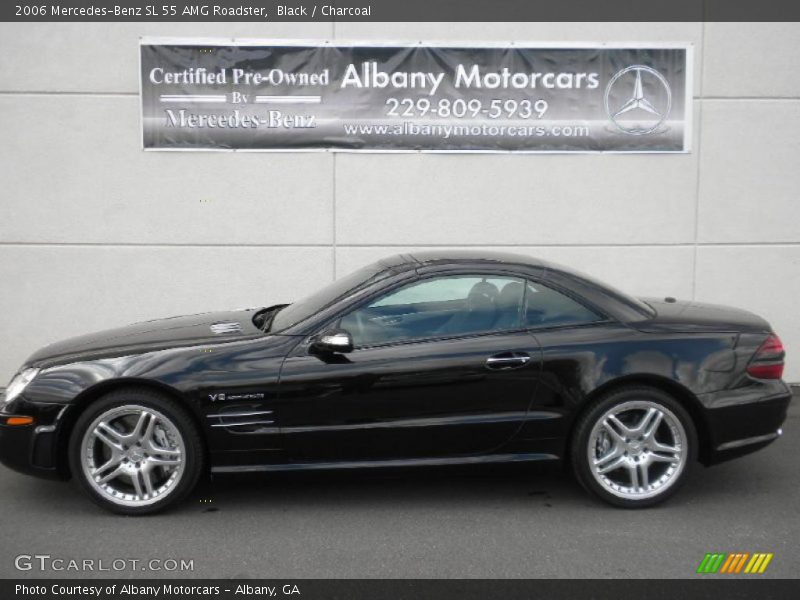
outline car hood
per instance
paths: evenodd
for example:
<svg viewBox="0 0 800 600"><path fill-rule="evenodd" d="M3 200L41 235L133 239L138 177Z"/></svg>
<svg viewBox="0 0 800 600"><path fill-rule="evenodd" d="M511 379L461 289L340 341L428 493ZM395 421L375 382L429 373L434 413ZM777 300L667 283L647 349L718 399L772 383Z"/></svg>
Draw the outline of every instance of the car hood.
<svg viewBox="0 0 800 600"><path fill-rule="evenodd" d="M32 366L42 366L91 358L120 356L170 348L244 340L266 335L252 323L252 318L257 309L214 312L152 320L71 338L45 346L33 354L25 363Z"/></svg>
<svg viewBox="0 0 800 600"><path fill-rule="evenodd" d="M641 298L655 310L656 316L633 325L644 331L711 332L719 331L748 333L753 332L771 332L770 324L763 318L751 312L733 307L690 301L667 301L663 299Z"/></svg>

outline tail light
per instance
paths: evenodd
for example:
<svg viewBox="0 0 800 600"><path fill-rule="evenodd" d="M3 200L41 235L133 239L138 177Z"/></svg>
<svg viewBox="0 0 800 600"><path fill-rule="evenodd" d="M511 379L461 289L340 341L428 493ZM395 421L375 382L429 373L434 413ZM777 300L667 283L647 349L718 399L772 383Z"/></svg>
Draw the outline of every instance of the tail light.
<svg viewBox="0 0 800 600"><path fill-rule="evenodd" d="M780 379L783 375L785 351L782 343L779 337L772 333L761 345L756 352L750 362L746 370L751 377L759 379Z"/></svg>

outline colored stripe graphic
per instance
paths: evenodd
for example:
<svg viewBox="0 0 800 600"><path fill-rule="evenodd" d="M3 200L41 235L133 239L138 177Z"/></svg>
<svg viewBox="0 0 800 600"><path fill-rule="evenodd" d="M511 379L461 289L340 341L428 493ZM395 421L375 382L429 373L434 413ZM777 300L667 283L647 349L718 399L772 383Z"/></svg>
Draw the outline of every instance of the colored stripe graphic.
<svg viewBox="0 0 800 600"><path fill-rule="evenodd" d="M754 574L759 573L763 573L766 567L773 557L773 553L757 553L752 555L752 558L745 568L744 572Z"/></svg>
<svg viewBox="0 0 800 600"><path fill-rule="evenodd" d="M705 573L707 565L712 555L708 553L706 553L703 559L698 567L696 572L699 573Z"/></svg>
<svg viewBox="0 0 800 600"><path fill-rule="evenodd" d="M716 573L726 555L725 553L707 553L701 562L697 570L698 573Z"/></svg>
<svg viewBox="0 0 800 600"><path fill-rule="evenodd" d="M742 569L745 563L749 556L749 553L742 553L738 561L734 572L738 574Z"/></svg>
<svg viewBox="0 0 800 600"><path fill-rule="evenodd" d="M775 554L772 553L706 553L698 567L696 572L704 574L737 574L741 573L750 574L760 574L764 572Z"/></svg>
<svg viewBox="0 0 800 600"><path fill-rule="evenodd" d="M765 572L767 566L771 560L773 556L773 553L767 553L763 561L760 568L759 573L764 573L764 570Z"/></svg>
<svg viewBox="0 0 800 600"><path fill-rule="evenodd" d="M719 573L730 573L732 565L737 561L739 555L734 553L730 553L732 554L728 554L727 558L724 563Z"/></svg>

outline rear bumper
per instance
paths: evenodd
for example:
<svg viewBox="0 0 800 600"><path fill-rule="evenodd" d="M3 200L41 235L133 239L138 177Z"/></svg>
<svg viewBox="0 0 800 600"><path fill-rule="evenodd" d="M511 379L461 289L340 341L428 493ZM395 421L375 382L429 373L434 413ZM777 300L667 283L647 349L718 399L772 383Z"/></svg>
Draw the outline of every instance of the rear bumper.
<svg viewBox="0 0 800 600"><path fill-rule="evenodd" d="M707 422L710 439L704 459L705 464L715 464L756 451L772 443L782 435L782 429L792 397L791 389L783 381L764 384L760 383L737 390L708 395L702 399L707 408Z"/></svg>

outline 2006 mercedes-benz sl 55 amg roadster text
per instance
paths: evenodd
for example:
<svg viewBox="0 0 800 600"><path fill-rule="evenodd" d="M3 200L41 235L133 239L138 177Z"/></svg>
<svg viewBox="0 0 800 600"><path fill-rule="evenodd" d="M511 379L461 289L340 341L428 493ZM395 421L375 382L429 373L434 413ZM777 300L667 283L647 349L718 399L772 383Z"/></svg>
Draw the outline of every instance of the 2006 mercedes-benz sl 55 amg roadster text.
<svg viewBox="0 0 800 600"><path fill-rule="evenodd" d="M765 320L744 310L690 302L634 298L572 270L522 255L443 252L393 256L364 268L293 304L155 320L53 344L33 353L10 383L0 404L0 459L9 467L34 475L76 479L94 501L124 515L155 512L184 498L207 470L216 473L560 460L569 462L582 486L603 500L624 507L651 506L674 493L695 461L708 465L762 448L779 437L791 395L782 378L784 355L782 344Z"/></svg>

